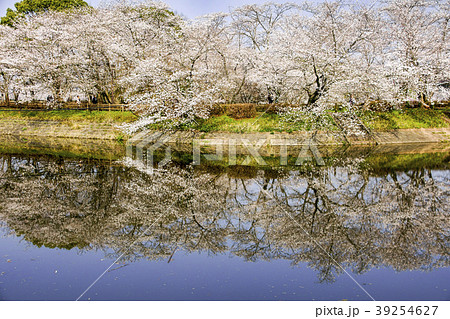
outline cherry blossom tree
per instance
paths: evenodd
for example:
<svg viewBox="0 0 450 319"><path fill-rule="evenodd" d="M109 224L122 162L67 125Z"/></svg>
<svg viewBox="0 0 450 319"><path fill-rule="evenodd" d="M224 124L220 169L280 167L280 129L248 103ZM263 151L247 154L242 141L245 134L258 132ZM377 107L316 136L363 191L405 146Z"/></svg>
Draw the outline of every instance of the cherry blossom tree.
<svg viewBox="0 0 450 319"><path fill-rule="evenodd" d="M17 59L13 54L13 48L15 45L15 37L13 36L13 32L11 32L10 28L0 25L0 87L0 91L2 95L2 99L8 106L10 102L10 92L14 90L14 82L19 69L19 65Z"/></svg>
<svg viewBox="0 0 450 319"><path fill-rule="evenodd" d="M443 55L444 50L448 51L448 11L444 9L445 4L438 5L438 1L426 0L391 0L382 9L389 33L386 37L388 41L386 61L386 70L398 90L397 99L402 100L419 100L424 104L428 104L433 95L439 91L439 84L448 79L448 54Z"/></svg>
<svg viewBox="0 0 450 319"><path fill-rule="evenodd" d="M427 106L433 101L449 99L449 1L419 0L388 0L369 3L350 3L340 0L316 3L244 5L226 13L217 13L191 20L184 19L171 11L164 3L149 1L134 3L123 0L99 8L83 7L61 12L49 11L36 13L14 21L13 27L0 26L0 82L5 101L13 95L23 100L39 98L51 93L59 103L76 94L98 97L104 103L128 103L130 108L143 116L131 131L149 123L169 119L179 123L207 117L216 103L276 103L300 106L295 109L282 110L282 115L315 116L314 121L322 121L324 112L338 106L357 108L374 100L400 106L405 102L413 100Z"/></svg>
<svg viewBox="0 0 450 319"><path fill-rule="evenodd" d="M147 117L143 120L143 124L164 119L177 119L183 121L190 121L197 117L204 118L208 117L211 107L216 103L223 101L223 93L227 91L228 84L227 77L226 41L224 32L225 14L215 14L208 16L202 17L194 21L177 21L178 28L169 28L161 42L152 42L154 54L137 60L136 65L128 76L124 78L124 84L127 88L127 99L130 103L132 108L139 111Z"/></svg>

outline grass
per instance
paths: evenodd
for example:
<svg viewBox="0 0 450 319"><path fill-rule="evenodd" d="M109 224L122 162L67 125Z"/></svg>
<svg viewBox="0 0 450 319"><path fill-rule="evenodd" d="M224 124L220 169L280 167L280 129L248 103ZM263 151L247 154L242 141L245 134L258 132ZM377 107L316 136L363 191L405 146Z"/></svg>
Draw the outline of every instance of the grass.
<svg viewBox="0 0 450 319"><path fill-rule="evenodd" d="M283 131L283 126L279 119L279 116L274 114L269 115L265 114L264 115L258 114L255 118L235 119L226 115L216 116L205 120L203 119L199 120L190 127L194 129L203 132L228 132L239 133L262 132L278 132ZM290 129L296 130L294 126Z"/></svg>
<svg viewBox="0 0 450 319"><path fill-rule="evenodd" d="M450 127L450 122L442 110L432 110L420 108L416 108L414 109L397 110L389 112L365 112L360 117L366 126L373 130L386 131L386 130L405 129L432 128L439 128Z"/></svg>
<svg viewBox="0 0 450 319"><path fill-rule="evenodd" d="M112 123L116 124L134 122L138 117L131 112L109 111L61 110L56 110L54 111L0 111L0 119L13 119L48 120L72 123Z"/></svg>
<svg viewBox="0 0 450 319"><path fill-rule="evenodd" d="M300 121L292 122L283 121L279 115L275 114L268 114L259 112L255 118L235 119L226 115L214 116L208 119L197 119L196 122L186 125L182 125L176 128L183 130L187 130L191 129L202 132L220 132L243 133L266 132L283 132L306 131L310 131L311 127L309 123ZM327 115L326 121L330 123L328 126L330 130L338 130L331 116ZM158 123L150 126L149 128L157 130L165 127L168 123Z"/></svg>

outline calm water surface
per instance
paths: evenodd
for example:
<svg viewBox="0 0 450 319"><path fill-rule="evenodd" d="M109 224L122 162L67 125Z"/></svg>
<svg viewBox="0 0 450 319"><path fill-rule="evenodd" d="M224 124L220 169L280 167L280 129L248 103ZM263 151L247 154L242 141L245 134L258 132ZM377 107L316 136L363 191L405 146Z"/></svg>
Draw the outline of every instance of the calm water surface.
<svg viewBox="0 0 450 319"><path fill-rule="evenodd" d="M450 300L449 238L450 232L449 208L450 186L449 153L430 154L361 156L337 160L329 159L326 166L304 165L300 167L203 166L191 167L180 163L150 174L131 166L112 161L44 155L0 154L0 300L75 300L109 267L104 276L82 296L81 300L368 300L367 292L378 300Z"/></svg>

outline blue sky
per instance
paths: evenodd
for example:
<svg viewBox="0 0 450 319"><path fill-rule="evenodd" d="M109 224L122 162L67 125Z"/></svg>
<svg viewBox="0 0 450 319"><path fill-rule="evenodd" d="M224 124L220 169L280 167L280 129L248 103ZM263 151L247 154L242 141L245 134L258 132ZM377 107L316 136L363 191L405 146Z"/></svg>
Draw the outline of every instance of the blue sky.
<svg viewBox="0 0 450 319"><path fill-rule="evenodd" d="M166 2L173 10L190 18L209 13L222 11L227 12L230 7L237 7L244 4L261 3L267 2L270 0L246 0L242 1L236 0L166 0L162 2ZM19 0L0 0L0 15L4 17L7 7L14 8L14 3L21 1ZM102 1L100 0L84 0L95 7ZM287 2L304 2L292 0L278 1L273 0L273 2L278 2L282 3Z"/></svg>

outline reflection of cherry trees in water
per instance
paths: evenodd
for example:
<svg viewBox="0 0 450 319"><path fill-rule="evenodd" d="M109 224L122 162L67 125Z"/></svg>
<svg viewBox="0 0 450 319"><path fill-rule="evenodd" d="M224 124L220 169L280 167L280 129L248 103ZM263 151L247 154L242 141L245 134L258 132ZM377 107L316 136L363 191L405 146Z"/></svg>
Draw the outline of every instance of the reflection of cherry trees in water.
<svg viewBox="0 0 450 319"><path fill-rule="evenodd" d="M333 270L338 270L333 260L343 265L352 267L355 272L363 272L373 267L384 265L400 270L409 269L430 269L448 264L448 244L449 226L447 209L449 192L448 187L449 181L446 175L424 169L407 172L392 172L382 176L370 176L369 171L362 171L349 164L348 166L329 168L299 175L292 173L288 178L280 179L263 177L258 181L276 200L278 205L273 205L273 200L257 189L253 193L260 203L265 203L265 213L256 215L269 222L254 224L244 232L246 241L236 241L239 253L250 259L267 258L287 258L294 262L307 261L313 267L319 270L321 279L333 279ZM242 194L244 189L251 189L252 180L246 186L235 190L237 194ZM295 221L286 217L287 213L291 214ZM255 213L264 206L252 209ZM251 214L242 214L251 218ZM264 235L258 236L258 231ZM262 231L255 228L262 227Z"/></svg>
<svg viewBox="0 0 450 319"><path fill-rule="evenodd" d="M46 157L2 156L0 160L0 218L12 233L23 235L26 240L40 246L69 248L78 247L82 251L101 249L112 258L126 252L124 258L130 261L141 258L171 260L178 249L192 252L201 251L215 254L228 253L252 261L278 259L290 260L293 265L304 261L318 271L320 280L333 280L339 269L336 262L360 274L374 267L389 266L397 270L416 269L429 270L449 265L448 242L450 229L448 220L449 178L448 170L415 169L408 171L390 171L380 174L355 164L355 160L330 167L320 168L303 167L299 170L278 171L237 166L226 169L179 168L175 167L149 175L133 168L94 160L79 160Z"/></svg>
<svg viewBox="0 0 450 319"><path fill-rule="evenodd" d="M84 161L44 158L3 156L0 162L0 168L2 175L0 182L2 219L18 234L23 234L26 239L40 246L72 248L76 246L80 248L88 248L103 227L100 222L110 213L106 212L114 201L124 168L104 166L95 161Z"/></svg>

